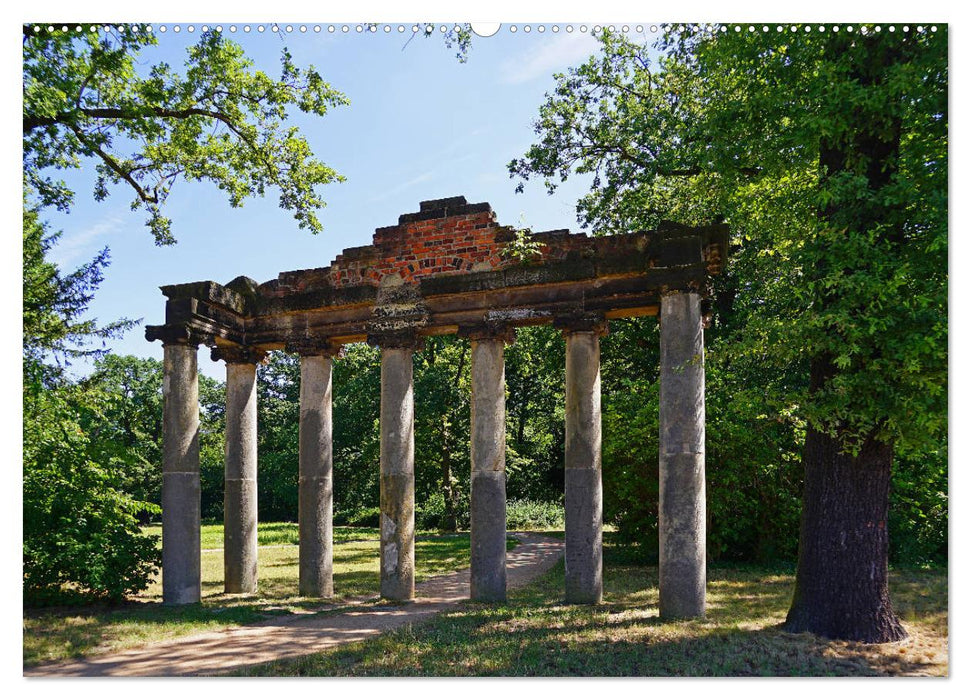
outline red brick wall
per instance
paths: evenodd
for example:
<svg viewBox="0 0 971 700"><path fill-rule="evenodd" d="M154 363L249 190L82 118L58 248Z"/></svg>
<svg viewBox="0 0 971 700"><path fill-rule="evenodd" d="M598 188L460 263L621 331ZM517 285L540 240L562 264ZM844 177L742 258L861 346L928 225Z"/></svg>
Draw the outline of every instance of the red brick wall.
<svg viewBox="0 0 971 700"><path fill-rule="evenodd" d="M355 285L365 283L378 284L385 275L396 272L407 282L413 282L421 276L468 273L476 263L486 263L495 270L503 265L502 251L509 238L509 229L496 224L492 210L413 222L377 229L371 246L346 251L332 263L329 274L331 283L336 287Z"/></svg>
<svg viewBox="0 0 971 700"><path fill-rule="evenodd" d="M420 202L420 212L400 215L398 225L376 229L372 244L344 250L329 267L285 272L264 293L270 296L281 296L288 290L304 290L325 286L338 288L365 285L377 286L386 275L397 273L408 284L426 276L466 274L470 272L502 268L519 262L506 259L503 254L506 246L515 236L514 228L497 224L495 215L488 203L468 204L463 196ZM540 262L560 260L569 254L587 248L589 241L584 235L571 235L565 230L538 233L534 238L541 246Z"/></svg>

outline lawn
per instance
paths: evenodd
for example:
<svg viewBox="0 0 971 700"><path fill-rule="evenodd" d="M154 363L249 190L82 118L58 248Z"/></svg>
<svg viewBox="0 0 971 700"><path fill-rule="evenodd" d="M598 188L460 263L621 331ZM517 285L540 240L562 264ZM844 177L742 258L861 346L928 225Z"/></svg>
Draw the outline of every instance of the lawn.
<svg viewBox="0 0 971 700"><path fill-rule="evenodd" d="M605 603L596 607L563 605L563 564L527 588L511 593L508 605L497 606L468 603L427 623L403 628L368 641L297 659L244 669L235 675L286 676L455 676L478 675L509 676L805 676L948 675L947 570L891 572L891 586L894 603L911 637L901 643L870 645L828 641L807 634L793 635L780 631L792 594L794 579L791 570L713 567L709 571L708 615L705 621L662 623L657 616L657 567L635 566L617 561L617 547L606 546Z"/></svg>
<svg viewBox="0 0 971 700"><path fill-rule="evenodd" d="M171 608L161 605L161 584L159 578L142 594L125 604L47 608L25 611L23 625L24 638L23 659L25 665L114 651L154 641L260 621L269 617L328 607L321 600L297 596L298 564L297 525L292 523L260 523L259 528L259 593L251 594L223 594L222 525L204 525L202 531L202 603ZM379 534L376 528L335 527L334 561L335 603L355 598L376 596L379 590ZM443 535L421 532L416 540L416 581L469 566L469 534Z"/></svg>
<svg viewBox="0 0 971 700"><path fill-rule="evenodd" d="M807 634L793 635L780 631L793 590L792 568L709 567L708 614L704 621L663 623L657 617L657 567L632 564L613 534L605 533L604 604L597 606L563 605L563 563L525 589L512 591L507 605L464 604L427 622L327 652L241 670L237 675L284 676L452 676L475 675L522 676L790 676L948 675L948 585L946 569L891 571L891 589L895 607L911 637L896 644L872 645L825 641ZM122 606L31 611L24 618L24 665L120 649L189 633L214 630L321 607L319 601L295 596L298 549L289 543L296 526L269 523L260 531L260 594L251 596L222 594L222 555L219 550L203 552L203 603L179 608L162 607L157 584L133 602ZM378 588L378 531L365 528L335 528L335 587L343 598L374 595ZM468 534L436 537L425 532L415 545L418 580L468 566ZM218 546L221 535L207 528L202 540Z"/></svg>

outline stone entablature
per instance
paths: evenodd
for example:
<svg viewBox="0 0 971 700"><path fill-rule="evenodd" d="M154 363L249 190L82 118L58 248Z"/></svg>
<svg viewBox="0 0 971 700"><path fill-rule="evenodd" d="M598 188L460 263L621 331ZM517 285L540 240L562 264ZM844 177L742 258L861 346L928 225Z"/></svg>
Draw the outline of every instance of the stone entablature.
<svg viewBox="0 0 971 700"><path fill-rule="evenodd" d="M168 299L165 325L145 328L148 340L163 340L187 332L207 345L246 345L264 350L280 349L309 339L326 338L340 344L364 341L370 335L409 327L424 336L455 333L461 327L490 322L519 326L551 323L557 316L593 313L609 318L657 314L663 294L678 290L705 291L710 275L719 273L726 254L727 225L689 227L664 222L658 230L597 237L560 230L532 234L532 239L540 244L540 254L526 263L506 256L505 249L516 233L512 227L500 226L489 203L468 204L463 196L422 202L418 212L401 215L396 226L377 228L371 245L347 249L328 267L285 272L262 285L242 276L225 285L210 281L162 287Z"/></svg>

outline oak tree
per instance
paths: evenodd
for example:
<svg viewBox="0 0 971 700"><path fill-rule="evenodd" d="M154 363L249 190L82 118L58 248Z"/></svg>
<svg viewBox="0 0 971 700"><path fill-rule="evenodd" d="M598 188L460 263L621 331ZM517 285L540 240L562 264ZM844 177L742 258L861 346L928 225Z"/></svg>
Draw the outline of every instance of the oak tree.
<svg viewBox="0 0 971 700"><path fill-rule="evenodd" d="M723 215L735 233L738 248L724 278L715 282L715 307L735 330L708 352L747 367L760 367L767 394L779 396L780 410L806 423L803 462L805 480L796 590L786 629L871 642L899 639L904 632L892 610L887 589L887 508L893 458L900 451L938 450L947 437L947 37L945 28L845 27L671 27L653 48L604 31L600 54L559 76L536 121L537 143L509 166L513 176L542 178L550 190L576 172L593 173L593 187L577 206L580 221L604 232L648 228L664 217L696 225Z"/></svg>

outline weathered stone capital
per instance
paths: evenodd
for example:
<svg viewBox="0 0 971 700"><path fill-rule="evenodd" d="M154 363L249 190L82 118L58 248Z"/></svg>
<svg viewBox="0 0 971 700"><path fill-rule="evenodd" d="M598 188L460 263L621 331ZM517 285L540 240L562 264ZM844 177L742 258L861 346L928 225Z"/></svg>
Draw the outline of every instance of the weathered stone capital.
<svg viewBox="0 0 971 700"><path fill-rule="evenodd" d="M370 331L367 335L367 341L369 345L385 349L409 349L415 351L420 351L424 349L425 339L418 332L416 328L407 327L391 330Z"/></svg>
<svg viewBox="0 0 971 700"><path fill-rule="evenodd" d="M693 280L688 280L683 285L675 286L663 285L658 288L658 297L665 297L678 294L695 293L703 295L707 295L708 291L705 285Z"/></svg>
<svg viewBox="0 0 971 700"><path fill-rule="evenodd" d="M459 337L466 338L473 341L501 341L508 345L514 343L515 339L515 328L504 322L485 321L475 324L459 326L458 333Z"/></svg>
<svg viewBox="0 0 971 700"><path fill-rule="evenodd" d="M214 361L224 361L228 364L250 364L255 365L263 363L267 355L267 351L261 349L248 346L217 346L211 350L211 359Z"/></svg>
<svg viewBox="0 0 971 700"><path fill-rule="evenodd" d="M554 328L561 330L565 335L575 333L594 333L602 337L608 333L608 323L603 314L593 313L577 313L558 316L554 318L553 323Z"/></svg>
<svg viewBox="0 0 971 700"><path fill-rule="evenodd" d="M204 332L184 324L173 325L145 326L145 337L150 342L158 340L165 345L188 345L197 347L201 345L211 346L215 344L213 333Z"/></svg>
<svg viewBox="0 0 971 700"><path fill-rule="evenodd" d="M303 339L290 340L285 343L285 348L286 352L297 354L303 357L322 356L334 358L340 356L343 346L327 338L307 338Z"/></svg>

